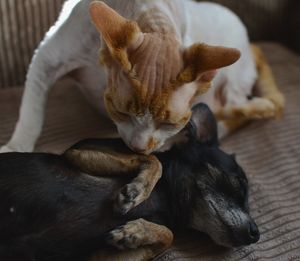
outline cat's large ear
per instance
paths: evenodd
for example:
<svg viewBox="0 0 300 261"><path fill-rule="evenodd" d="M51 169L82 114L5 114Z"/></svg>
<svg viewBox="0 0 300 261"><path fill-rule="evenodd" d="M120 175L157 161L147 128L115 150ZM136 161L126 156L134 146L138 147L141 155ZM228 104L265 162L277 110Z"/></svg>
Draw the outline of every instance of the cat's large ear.
<svg viewBox="0 0 300 261"><path fill-rule="evenodd" d="M92 20L95 26L101 35L107 46L112 56L117 60L118 60L123 67L123 69L128 71L132 68L128 58L127 50L138 46L143 40L143 34L138 26L136 22L128 20L119 14L102 1L95 1L90 4L89 10Z"/></svg>
<svg viewBox="0 0 300 261"><path fill-rule="evenodd" d="M207 105L203 103L199 103L192 108L192 114L189 125L189 129L190 135L191 135L201 142L211 146L218 146L218 140L217 123L215 118L212 112Z"/></svg>
<svg viewBox="0 0 300 261"><path fill-rule="evenodd" d="M234 63L239 59L241 54L240 51L234 48L230 48L219 46L212 46L204 44L195 44L185 50L183 55L184 59L185 65L183 70L178 77L179 81L186 83L194 81L200 77L205 81L209 81L213 78L215 70L224 67L228 66Z"/></svg>

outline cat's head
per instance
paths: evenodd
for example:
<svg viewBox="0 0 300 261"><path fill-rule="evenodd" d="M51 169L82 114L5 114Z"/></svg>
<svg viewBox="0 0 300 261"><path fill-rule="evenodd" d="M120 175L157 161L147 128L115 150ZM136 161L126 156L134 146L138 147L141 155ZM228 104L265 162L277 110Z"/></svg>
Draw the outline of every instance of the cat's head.
<svg viewBox="0 0 300 261"><path fill-rule="evenodd" d="M104 99L106 108L111 118L117 126L120 135L128 146L135 151L146 154L159 150L164 146L165 142L179 132L189 120L191 115L191 106L195 97L207 91L216 69L232 64L239 59L240 53L237 49L201 44L195 44L188 48L184 48L176 37L175 33L158 33L150 30L142 31L137 22L126 19L102 2L97 1L90 4L90 12L93 22L103 39L103 45L100 57L107 70L107 86Z"/></svg>

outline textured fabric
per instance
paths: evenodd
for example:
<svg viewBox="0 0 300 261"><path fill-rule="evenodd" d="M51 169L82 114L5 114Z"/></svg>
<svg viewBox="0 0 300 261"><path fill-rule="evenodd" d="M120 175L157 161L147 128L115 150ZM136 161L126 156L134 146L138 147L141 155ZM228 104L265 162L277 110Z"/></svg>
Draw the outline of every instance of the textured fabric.
<svg viewBox="0 0 300 261"><path fill-rule="evenodd" d="M0 88L6 88L12 86L24 84L27 69L35 48L37 47L44 34L57 18L59 11L64 0L0 0ZM227 6L236 12L242 19L245 23L253 40L274 40L283 42L300 51L300 1L296 0L210 0Z"/></svg>
<svg viewBox="0 0 300 261"><path fill-rule="evenodd" d="M248 260L284 260L300 260L300 141L300 90L299 86L300 78L300 57L277 44L263 44L262 46L270 62L280 87L286 96L287 104L284 116L281 121L256 121L225 140L223 146L226 151L236 153L239 161L244 168L248 176L250 187L250 204L252 215L257 222L261 232L261 241L255 245L233 250L229 250L216 246L208 237L192 232L182 235L177 235L175 245L157 260L161 261L166 260L200 260L211 261L229 260L233 261ZM111 124L106 120L102 118L82 99L73 82L66 80L59 83L51 93L46 116L46 123L42 135L37 146L38 150L58 152L82 138L102 137L112 136L113 129ZM10 135L17 119L18 109L22 89L14 88L10 90L0 90L0 144L6 142Z"/></svg>
<svg viewBox="0 0 300 261"><path fill-rule="evenodd" d="M38 45L47 30L54 22L56 20L64 0L0 0L0 88L23 84L25 77L28 65L31 59L34 50Z"/></svg>

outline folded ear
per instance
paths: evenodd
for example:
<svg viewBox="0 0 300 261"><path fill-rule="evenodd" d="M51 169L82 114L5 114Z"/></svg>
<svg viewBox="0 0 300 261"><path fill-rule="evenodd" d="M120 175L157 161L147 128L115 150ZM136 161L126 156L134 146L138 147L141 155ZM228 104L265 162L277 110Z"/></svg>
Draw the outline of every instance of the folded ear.
<svg viewBox="0 0 300 261"><path fill-rule="evenodd" d="M142 42L143 34L139 28L136 22L128 20L119 14L103 2L101 1L95 1L90 4L89 10L91 18L97 30L98 30L106 44L112 56L119 61L126 71L131 69L131 65L128 59L127 50L134 47Z"/></svg>
<svg viewBox="0 0 300 261"><path fill-rule="evenodd" d="M192 114L190 122L191 128L190 127L190 132L192 136L196 137L197 140L203 143L213 146L218 146L218 138L217 125L216 120L212 112L207 105L203 103L199 103L192 108Z"/></svg>
<svg viewBox="0 0 300 261"><path fill-rule="evenodd" d="M183 70L179 76L179 80L186 83L194 81L201 75L203 79L208 81L211 80L215 70L224 67L228 66L236 62L240 57L240 51L234 48L228 48L220 46L212 46L204 44L195 44L188 48L184 52L184 56L185 66Z"/></svg>

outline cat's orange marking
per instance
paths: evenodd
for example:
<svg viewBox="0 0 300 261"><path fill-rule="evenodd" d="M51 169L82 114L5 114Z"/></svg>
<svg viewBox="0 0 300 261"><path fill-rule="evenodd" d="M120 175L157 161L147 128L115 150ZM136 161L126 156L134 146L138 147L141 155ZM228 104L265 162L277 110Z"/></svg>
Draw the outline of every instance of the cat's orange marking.
<svg viewBox="0 0 300 261"><path fill-rule="evenodd" d="M284 107L285 103L285 99L282 93L280 92L271 69L261 49L252 43L251 48L256 62L256 66L258 73L258 79L255 87L254 88L254 95L265 98L269 100L274 104L276 112L275 113L275 117L278 118L282 117Z"/></svg>
<svg viewBox="0 0 300 261"><path fill-rule="evenodd" d="M239 59L240 54L238 50L231 48L219 47L202 44L195 44L188 48L184 49L179 41L169 18L154 8L148 10L137 18L137 22L128 20L102 2L97 2L90 5L90 12L93 22L100 33L105 43L100 59L108 69L108 84L105 96L105 104L108 112L114 121L127 120L121 112L138 116L150 113L155 123L160 123L166 121L171 122L179 126L187 121L190 114L190 107L178 108L167 112L169 103L175 91L185 84L202 78L202 84L199 84L199 90L193 95L201 95L210 88L209 80L213 78L213 70L230 65ZM194 97L189 97L190 101L190 103Z"/></svg>
<svg viewBox="0 0 300 261"><path fill-rule="evenodd" d="M150 137L148 141L147 148L149 150L151 150L156 147L158 142L157 141L155 138L151 137Z"/></svg>

